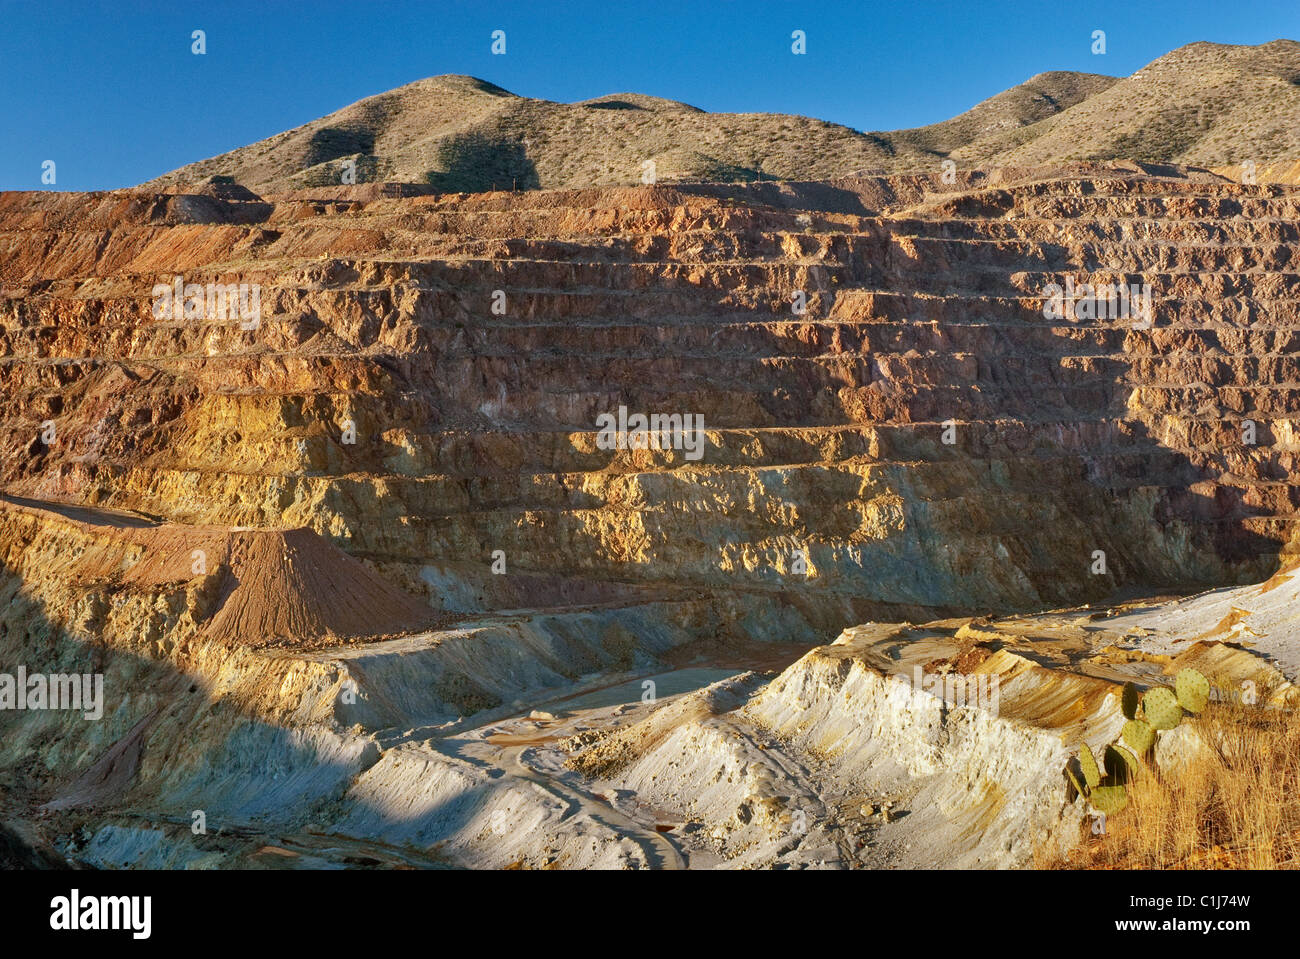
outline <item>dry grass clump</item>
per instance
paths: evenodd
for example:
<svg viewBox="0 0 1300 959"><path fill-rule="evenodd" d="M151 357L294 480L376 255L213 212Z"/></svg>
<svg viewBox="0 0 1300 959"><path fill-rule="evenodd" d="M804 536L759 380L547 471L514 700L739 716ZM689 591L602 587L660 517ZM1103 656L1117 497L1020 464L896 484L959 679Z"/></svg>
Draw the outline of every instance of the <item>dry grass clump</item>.
<svg viewBox="0 0 1300 959"><path fill-rule="evenodd" d="M1087 836L1083 845L1065 858L1039 862L1049 868L1199 869L1212 868L1273 869L1300 867L1300 713L1293 709L1223 702L1212 704L1200 718L1183 721L1206 746L1177 773L1147 770L1141 778L1128 786L1129 802L1124 810L1108 818L1105 836Z"/></svg>

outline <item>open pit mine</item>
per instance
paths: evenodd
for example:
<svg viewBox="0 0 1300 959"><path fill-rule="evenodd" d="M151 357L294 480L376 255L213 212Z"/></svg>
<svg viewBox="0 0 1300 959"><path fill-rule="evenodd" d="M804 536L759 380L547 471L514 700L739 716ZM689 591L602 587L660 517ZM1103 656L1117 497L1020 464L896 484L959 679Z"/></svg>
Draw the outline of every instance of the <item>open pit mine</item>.
<svg viewBox="0 0 1300 959"><path fill-rule="evenodd" d="M1287 702L1300 654L1295 412L1300 395L1300 187L1243 184L1193 168L1078 163L942 175L450 194L408 184L310 187L262 196L227 181L93 193L0 193L0 818L9 859L104 868L512 867L516 868L1027 867L1083 844L1102 796L1086 762L1128 733L1133 696L1197 676ZM1142 709L1158 734L1149 763L1164 771L1203 747L1191 724L1161 724L1149 694Z"/></svg>

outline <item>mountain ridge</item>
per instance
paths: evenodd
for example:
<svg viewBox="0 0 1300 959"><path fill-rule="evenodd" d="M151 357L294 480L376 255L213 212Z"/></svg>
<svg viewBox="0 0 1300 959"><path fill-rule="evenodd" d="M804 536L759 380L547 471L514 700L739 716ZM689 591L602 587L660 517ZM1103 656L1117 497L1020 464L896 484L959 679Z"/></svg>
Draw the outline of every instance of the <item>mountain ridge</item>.
<svg viewBox="0 0 1300 959"><path fill-rule="evenodd" d="M711 113L689 104L640 93L614 93L568 104L520 96L486 80L454 74L425 78L364 99L290 130L165 174L144 185L167 187L213 179L232 180L262 194L340 183L351 169L357 182L415 182L449 192L629 185L650 177L663 182L827 179L852 173L933 172L949 159L960 168L1032 165L1077 160L1129 160L1224 168L1250 160L1262 167L1294 162L1300 151L1300 65L1300 42L1277 40L1256 47L1197 42L1169 52L1127 78L1067 71L1041 72L943 122L894 131L860 131L816 118L774 113Z"/></svg>

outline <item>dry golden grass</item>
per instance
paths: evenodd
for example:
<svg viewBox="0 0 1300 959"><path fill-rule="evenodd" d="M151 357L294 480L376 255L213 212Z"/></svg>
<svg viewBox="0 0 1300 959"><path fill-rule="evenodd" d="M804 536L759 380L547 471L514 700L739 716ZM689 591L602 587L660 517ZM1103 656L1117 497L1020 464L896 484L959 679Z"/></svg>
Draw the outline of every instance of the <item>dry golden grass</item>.
<svg viewBox="0 0 1300 959"><path fill-rule="evenodd" d="M1177 774L1147 772L1129 787L1129 803L1124 810L1108 818L1106 835L1097 838L1089 834L1082 845L1065 858L1040 858L1039 865L1048 868L1154 869L1276 869L1300 867L1300 715L1292 708L1267 708L1226 702L1211 704L1200 718L1186 720L1209 748Z"/></svg>

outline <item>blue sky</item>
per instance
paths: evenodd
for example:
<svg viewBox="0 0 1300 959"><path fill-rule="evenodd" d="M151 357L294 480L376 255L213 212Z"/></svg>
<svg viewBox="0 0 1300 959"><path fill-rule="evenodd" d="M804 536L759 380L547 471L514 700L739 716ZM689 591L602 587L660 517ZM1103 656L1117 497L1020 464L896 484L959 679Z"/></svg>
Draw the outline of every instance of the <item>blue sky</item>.
<svg viewBox="0 0 1300 959"><path fill-rule="evenodd" d="M442 72L472 74L524 95L568 102L628 90L678 99L712 111L803 113L866 130L915 126L944 119L1038 72L1056 69L1126 75L1171 49L1196 40L1250 44L1300 36L1300 2L1261 0L973 2L745 2L741 0L614 0L571 2L318 0L308 3L248 2L0 0L0 189L41 189L42 161L57 162L57 189L104 189L132 185L174 168L298 126L360 98ZM807 55L790 54L792 30L807 33ZM490 34L506 30L507 54L491 55ZM1091 32L1107 31L1107 54L1091 54ZM191 54L191 32L206 31L207 55Z"/></svg>

